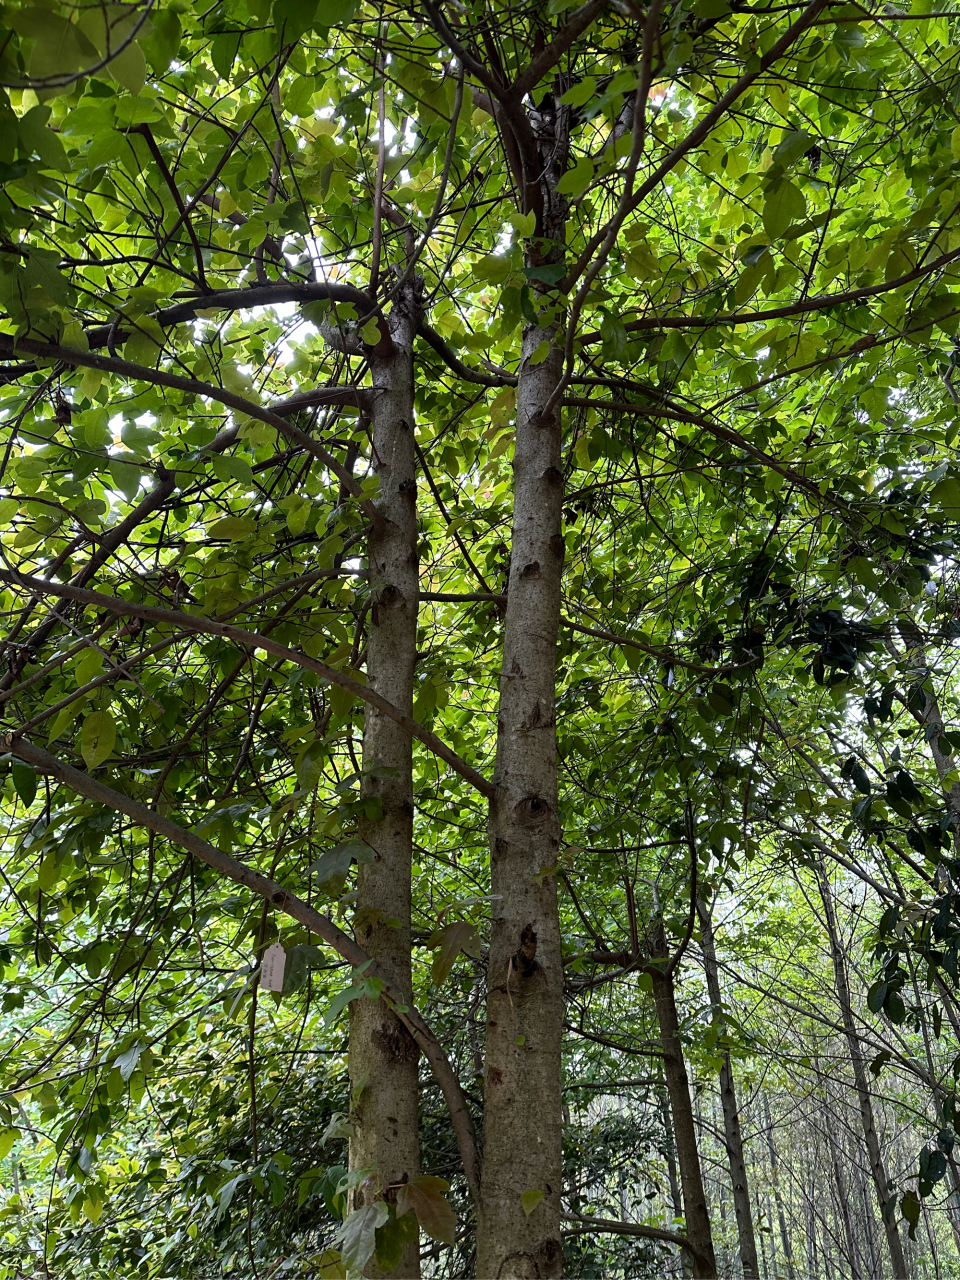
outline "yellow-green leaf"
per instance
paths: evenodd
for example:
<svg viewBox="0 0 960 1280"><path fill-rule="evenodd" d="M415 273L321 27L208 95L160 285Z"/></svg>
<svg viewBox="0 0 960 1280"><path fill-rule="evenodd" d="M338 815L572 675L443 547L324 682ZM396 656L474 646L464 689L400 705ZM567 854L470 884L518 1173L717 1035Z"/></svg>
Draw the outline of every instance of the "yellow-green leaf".
<svg viewBox="0 0 960 1280"><path fill-rule="evenodd" d="M114 747L116 736L116 726L113 718L107 710L100 710L92 713L86 717L82 726L80 747L83 758L88 768L92 770L108 758Z"/></svg>
<svg viewBox="0 0 960 1280"><path fill-rule="evenodd" d="M237 540L251 535L256 532L257 522L253 517L241 517L227 516L216 521L208 530L208 537L215 539L222 539Z"/></svg>
<svg viewBox="0 0 960 1280"><path fill-rule="evenodd" d="M807 209L805 197L798 187L789 182L781 182L767 192L763 212L763 222L765 231L773 239L779 238L790 225L802 221L806 216Z"/></svg>
<svg viewBox="0 0 960 1280"><path fill-rule="evenodd" d="M570 196L575 199L583 193L594 179L594 166L591 160L584 158L577 162L575 166L561 177L557 184L557 191Z"/></svg>
<svg viewBox="0 0 960 1280"><path fill-rule="evenodd" d="M521 1194L520 1198L523 1209L526 1216L530 1216L535 1209L544 1198L544 1194L542 1190L535 1188L531 1188Z"/></svg>

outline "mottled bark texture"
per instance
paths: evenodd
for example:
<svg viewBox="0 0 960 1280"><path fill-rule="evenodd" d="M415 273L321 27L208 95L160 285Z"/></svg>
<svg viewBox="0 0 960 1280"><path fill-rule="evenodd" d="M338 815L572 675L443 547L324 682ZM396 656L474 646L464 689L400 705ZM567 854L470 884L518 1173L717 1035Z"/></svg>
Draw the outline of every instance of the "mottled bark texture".
<svg viewBox="0 0 960 1280"><path fill-rule="evenodd" d="M727 1151L738 1236L738 1250L745 1280L759 1280L760 1273L737 1099L730 1055L727 1050L723 1048L719 1084L724 1126L724 1142ZM705 903L699 901L697 905L702 929L701 948L708 991L715 1019L722 1024L724 1020L722 995L711 915Z"/></svg>
<svg viewBox="0 0 960 1280"><path fill-rule="evenodd" d="M673 973L668 962L668 953L662 921L656 920L650 940L652 962L646 969L652 979L653 993L663 1055L664 1075L671 1107L684 1208L685 1234L689 1242L695 1280L714 1280L717 1274L712 1235L703 1182L695 1123L680 1032Z"/></svg>
<svg viewBox="0 0 960 1280"><path fill-rule="evenodd" d="M563 372L558 316L528 324L524 332L517 398L512 544L500 688L495 776L498 792L490 811L492 922L488 976L482 1201L478 1224L477 1275L485 1280L522 1280L563 1275L563 1258L560 1232L562 1152L561 1044L563 992L556 877L543 871L556 865L559 847L555 690L563 555L560 409L541 415ZM532 266L562 259L567 205L553 187L566 166L565 110L556 100L551 111L530 112L541 164L542 240L534 240L527 261ZM528 1215L520 1197L536 1191L543 1196Z"/></svg>
<svg viewBox="0 0 960 1280"><path fill-rule="evenodd" d="M376 504L384 519L382 531L371 531L368 545L371 603L368 619L366 669L368 685L407 713L412 713L418 606L417 528L412 350L419 312L420 281L412 282L402 292L388 318L394 352L382 356L382 343L370 360L373 390L371 416L372 452L381 488ZM360 834L376 851L376 860L359 866L356 937L400 994L412 1004L411 951L411 872L413 812L412 738L392 720L367 705L364 730L362 795L381 800L382 819L361 819ZM384 1188L409 1179L418 1173L418 1048L407 1030L383 1003L363 999L350 1004L349 1071L352 1087L364 1086L353 1111L354 1133L350 1143L350 1168L375 1168L376 1179L356 1192L357 1204L375 1196L377 1183ZM420 1275L418 1244L407 1244L400 1264L387 1274L407 1280ZM374 1277L382 1275L371 1258L364 1274Z"/></svg>
<svg viewBox="0 0 960 1280"><path fill-rule="evenodd" d="M896 1216L896 1192L888 1187L888 1177L877 1130L867 1076L867 1065L854 1021L844 953L839 936L831 891L825 868L821 860L818 877L831 949L837 995L854 1076L854 1082L858 1098L865 1144L878 1202L885 1230L893 1280L906 1280L908 1272Z"/></svg>

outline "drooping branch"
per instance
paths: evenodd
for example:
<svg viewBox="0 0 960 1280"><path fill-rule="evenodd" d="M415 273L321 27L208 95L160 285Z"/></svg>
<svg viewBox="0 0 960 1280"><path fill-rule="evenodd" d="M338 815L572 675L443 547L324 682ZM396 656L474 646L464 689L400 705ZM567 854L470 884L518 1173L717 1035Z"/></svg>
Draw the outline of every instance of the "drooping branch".
<svg viewBox="0 0 960 1280"><path fill-rule="evenodd" d="M802 299L795 303L754 312L720 313L704 316L647 316L624 323L624 329L628 332L670 329L707 329L719 326L737 326L754 323L759 323L822 311L839 306L848 306L892 291L930 275L960 259L960 248L917 267L903 275L884 282L834 294L823 294ZM580 335L577 340L583 346L601 341L599 330Z"/></svg>
<svg viewBox="0 0 960 1280"><path fill-rule="evenodd" d="M321 938L354 968L365 967L365 975L378 976L365 951L331 920L283 886L232 857L181 825L102 783L12 733L0 740L0 747L88 799L123 814L142 827L163 836L233 882L246 887ZM416 1009L396 999L385 980L381 993L410 1032L427 1059L444 1096L455 1132L468 1184L475 1200L479 1200L479 1163L472 1119L460 1083L434 1032Z"/></svg>
<svg viewBox="0 0 960 1280"><path fill-rule="evenodd" d="M263 634L180 611L145 605L64 584L50 582L9 571L0 571L0 581L42 595L52 595L116 613L193 632L217 635L229 640L246 650L260 649L311 671L373 706L392 719L423 744L489 800L496 796L497 788L464 760L436 735L372 690L333 667L278 642Z"/></svg>
<svg viewBox="0 0 960 1280"><path fill-rule="evenodd" d="M428 343L454 373L463 380L480 385L499 388L517 385L517 375L511 374L498 375L472 369L461 361L452 348L438 333L422 321L418 328L418 336Z"/></svg>
<svg viewBox="0 0 960 1280"><path fill-rule="evenodd" d="M373 525L378 527L382 519L374 504L364 496L361 487L350 471L309 435L271 410L225 388L120 359L50 343L0 334L0 354L17 355L22 352L53 361L60 361L73 366L87 367L208 398L244 415L267 423L286 439L312 455L333 473L358 503Z"/></svg>
<svg viewBox="0 0 960 1280"><path fill-rule="evenodd" d="M566 406L604 409L608 412L623 412L656 418L662 417L698 426L711 435L729 445L743 450L765 466L777 472L806 493L820 505L827 501L818 486L787 465L753 444L737 432L701 415L672 408L606 401L591 397L563 396L561 403Z"/></svg>

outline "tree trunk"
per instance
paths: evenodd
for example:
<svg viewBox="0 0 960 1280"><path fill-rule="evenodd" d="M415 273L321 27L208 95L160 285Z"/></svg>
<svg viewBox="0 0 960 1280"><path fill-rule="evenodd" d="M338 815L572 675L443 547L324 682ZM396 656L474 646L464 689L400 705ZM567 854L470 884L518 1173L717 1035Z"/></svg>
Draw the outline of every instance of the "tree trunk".
<svg viewBox="0 0 960 1280"><path fill-rule="evenodd" d="M788 1276L789 1280L795 1280L795 1270L792 1245L788 1231L779 1178L779 1163L773 1136L772 1122L768 1099L765 1094L764 1103L768 1150L771 1168L771 1180L778 1217L778 1222Z"/></svg>
<svg viewBox="0 0 960 1280"><path fill-rule="evenodd" d="M383 530L369 534L369 568L371 592L366 663L368 685L400 708L412 715L418 605L417 523L413 399L413 344L419 309L419 284L411 281L397 301L388 320L395 349L391 355L370 357L373 388L371 419L373 456L380 484L377 505L384 518ZM356 938L387 976L394 989L412 1004L411 949L411 869L413 818L412 741L408 732L367 704L364 730L362 795L382 802L382 818L360 820L360 836L377 851L376 860L359 866ZM350 1143L350 1168L372 1167L382 1188L414 1177L418 1171L418 1048L407 1030L384 1004L363 999L350 1004L349 1072L352 1089L361 1091L352 1111L355 1132ZM402 1258L389 1276L407 1278L420 1276L419 1247L416 1241L406 1244ZM375 1195L376 1185L357 1189L357 1204ZM383 1275L371 1260L364 1273L372 1277Z"/></svg>
<svg viewBox="0 0 960 1280"><path fill-rule="evenodd" d="M894 1280L907 1280L907 1270L896 1217L895 1193L887 1189L887 1175L875 1123L871 1099L866 1078L866 1066L854 1023L844 955L841 946L826 872L821 861L818 878L830 942L837 994L857 1092L865 1143L887 1241Z"/></svg>
<svg viewBox="0 0 960 1280"><path fill-rule="evenodd" d="M745 1280L758 1280L759 1274L756 1240L751 1208L739 1113L729 1052L723 1049L719 1082L724 1124L724 1137L728 1158L738 1235L738 1248ZM716 1020L723 1024L723 1005L710 911L701 900L697 905L702 928L701 949L709 996Z"/></svg>
<svg viewBox="0 0 960 1280"><path fill-rule="evenodd" d="M558 319L555 314L525 327L517 393L512 542L501 674L495 776L498 793L490 808L491 890L494 896L489 961L481 1208L478 1216L477 1273L483 1280L562 1276L563 1258L560 1231L562 1159L561 1047L563 991L556 875L541 872L556 866L559 844L555 693L563 558L560 408L544 418L542 412L562 377L562 351L558 341ZM548 260L562 260L567 202L553 190L567 163L566 110L555 100L555 112L528 112L537 140L543 208L537 232L552 242ZM528 254L529 266L541 265L543 258Z"/></svg>
<svg viewBox="0 0 960 1280"><path fill-rule="evenodd" d="M657 921L652 939L652 951L665 962L660 966L653 962L645 970L650 974L663 1054L665 1079L670 1100L684 1208L685 1234L690 1243L695 1280L711 1280L717 1273L710 1223L704 1188L688 1079L680 1037L673 976L666 966L667 947L662 922Z"/></svg>
<svg viewBox="0 0 960 1280"><path fill-rule="evenodd" d="M673 1221L680 1222L683 1218L683 1200L678 1175L675 1139L668 1095L662 1090L658 1090L658 1099L665 1135L665 1150L670 1190L670 1204ZM692 1261L688 1250L681 1249L681 1272L683 1276L692 1275Z"/></svg>

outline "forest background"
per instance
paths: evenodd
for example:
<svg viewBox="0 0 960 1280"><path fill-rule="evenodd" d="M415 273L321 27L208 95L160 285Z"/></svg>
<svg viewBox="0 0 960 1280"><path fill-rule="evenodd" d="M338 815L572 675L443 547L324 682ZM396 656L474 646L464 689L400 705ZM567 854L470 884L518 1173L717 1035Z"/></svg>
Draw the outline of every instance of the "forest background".
<svg viewBox="0 0 960 1280"><path fill-rule="evenodd" d="M927 0L886 4L471 0L241 0L104 5L45 0L0 11L0 805L0 1277L536 1277L959 1277L960 869L958 326L960 319L960 16Z"/></svg>

